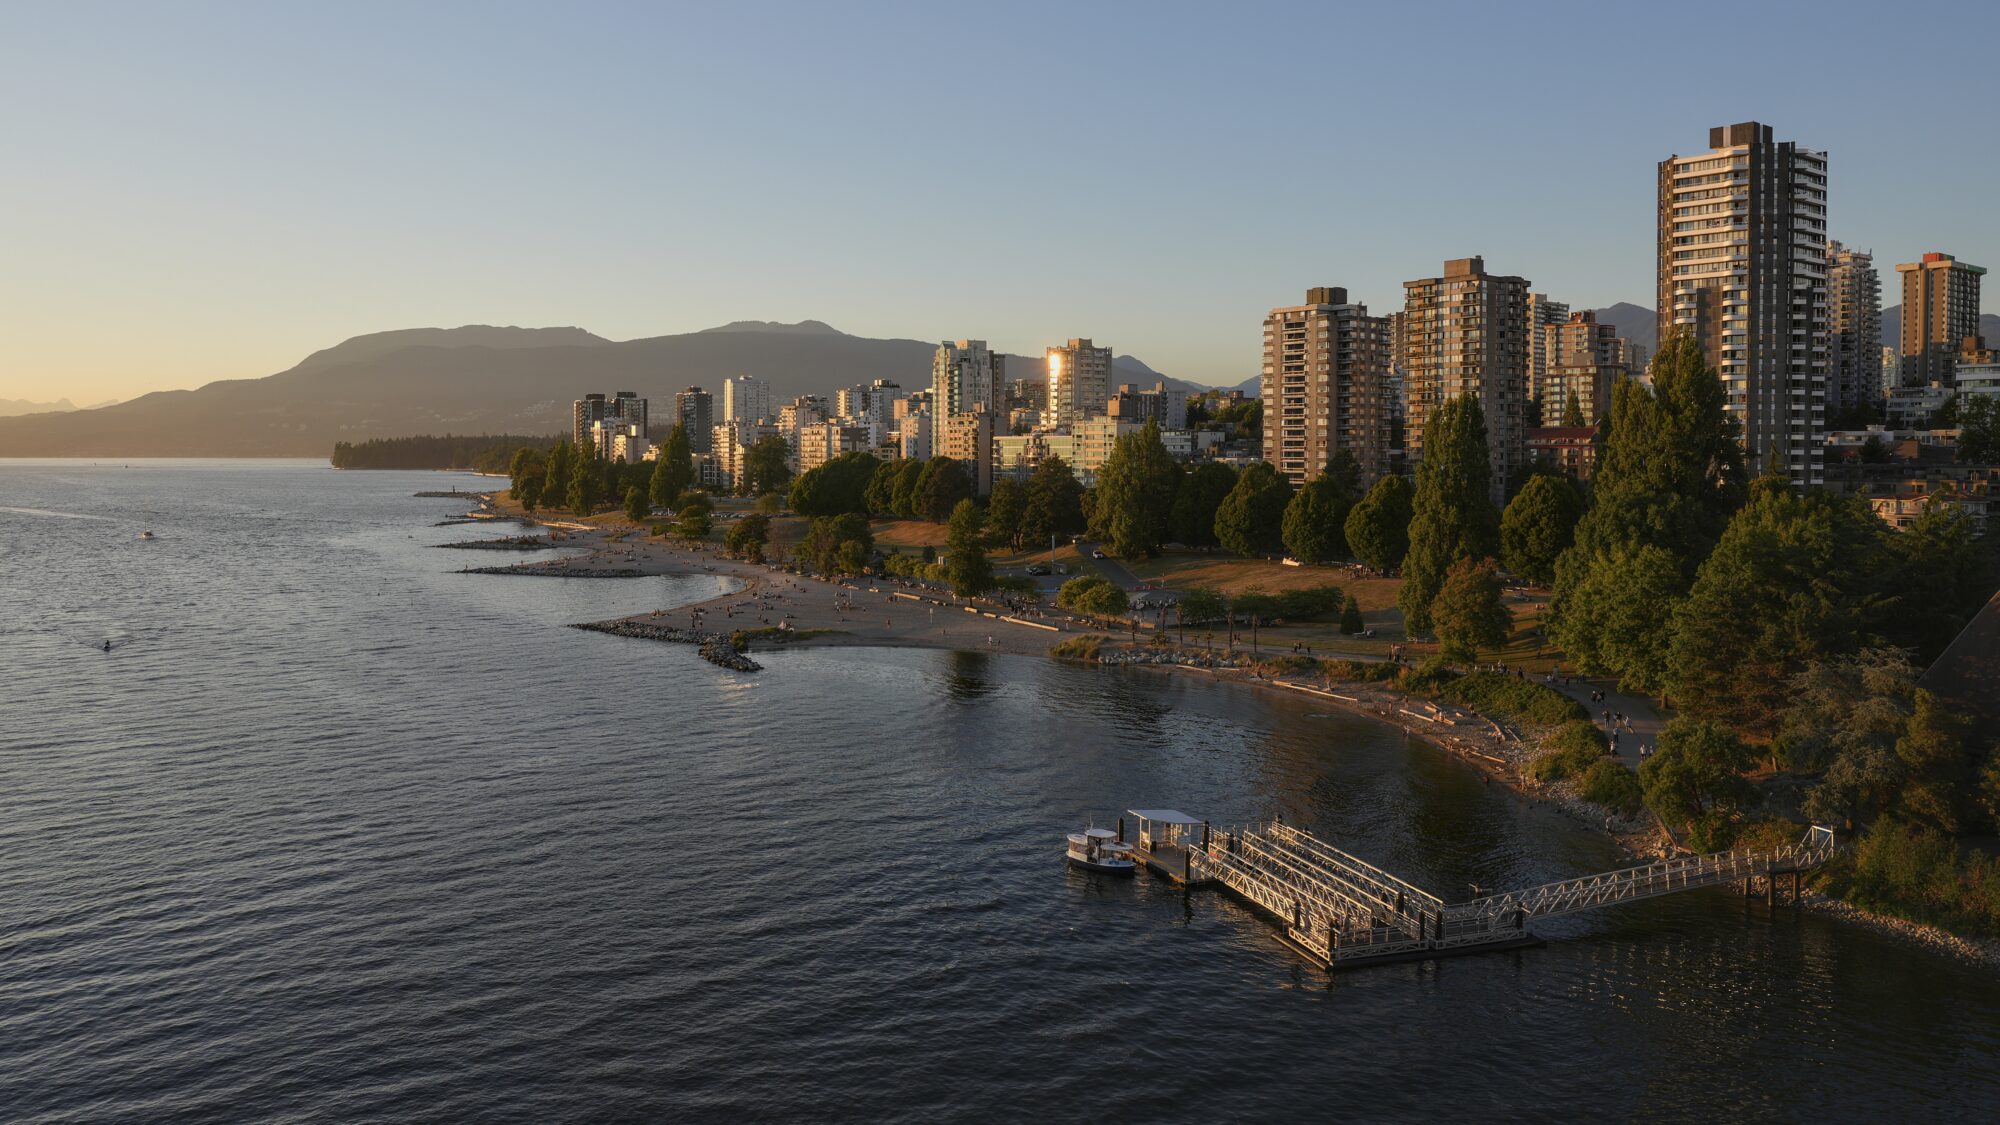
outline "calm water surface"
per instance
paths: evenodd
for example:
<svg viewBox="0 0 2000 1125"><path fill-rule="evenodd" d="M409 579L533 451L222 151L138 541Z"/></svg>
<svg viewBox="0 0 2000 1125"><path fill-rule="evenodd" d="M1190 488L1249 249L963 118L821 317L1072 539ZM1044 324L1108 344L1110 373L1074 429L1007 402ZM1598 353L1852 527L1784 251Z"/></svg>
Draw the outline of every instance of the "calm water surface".
<svg viewBox="0 0 2000 1125"><path fill-rule="evenodd" d="M819 650L770 655L758 676L727 674L682 648L566 630L567 623L683 603L718 591L710 577L595 582L457 575L496 557L429 547L495 529L432 526L461 508L410 493L474 479L411 473L340 473L299 462L0 463L0 1118L12 1120L874 1120L1595 1119L1992 1120L2000 1103L2000 980L1865 931L1704 892L1543 924L1546 948L1326 976L1295 959L1260 919L1217 897L1069 873L1059 855L1063 831L1137 805L1173 805L1223 821L1281 813L1449 897L1609 867L1608 845L1385 728L1189 678L960 653Z"/></svg>

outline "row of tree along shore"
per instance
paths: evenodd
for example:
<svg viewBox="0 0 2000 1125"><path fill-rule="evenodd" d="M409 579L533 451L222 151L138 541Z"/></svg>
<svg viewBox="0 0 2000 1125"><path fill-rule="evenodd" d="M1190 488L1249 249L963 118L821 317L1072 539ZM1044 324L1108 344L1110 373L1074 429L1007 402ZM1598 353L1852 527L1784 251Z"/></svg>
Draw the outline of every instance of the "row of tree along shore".
<svg viewBox="0 0 2000 1125"><path fill-rule="evenodd" d="M790 551L796 563L830 577L873 570L948 584L957 594L1037 598L1033 581L996 575L988 555L1087 534L1127 561L1154 557L1170 544L1317 564L1350 560L1400 580L1396 601L1408 637L1435 639L1434 655L1410 674L1440 677L1502 649L1513 630L1504 574L1551 591L1540 629L1565 667L1653 698L1671 717L1634 778L1613 779L1598 729L1566 719L1534 770L1553 779L1573 778L1628 809L1634 792L1695 848L1720 848L1749 834L1788 832L1803 817L1860 833L1860 844L1827 880L1851 900L1914 918L2000 935L2000 866L1968 843L2000 829L2000 748L1949 703L1918 685L1918 671L1940 654L2000 583L1994 536L1977 537L1967 517L1936 507L1902 530L1886 527L1858 497L1794 487L1776 474L1752 477L1719 380L1684 333L1660 346L1649 387L1627 379L1615 388L1592 477L1585 483L1542 469L1513 484L1504 508L1493 503L1485 418L1472 396L1441 403L1429 418L1414 479L1389 475L1366 486L1345 455L1297 490L1269 465L1176 464L1152 427L1120 437L1089 489L1057 458L978 497L968 467L946 458L892 462L853 452L792 479L780 438L758 444L743 475L755 507L727 528L724 550L762 561L785 511L806 522ZM715 501L696 490L685 433L675 428L654 465L611 465L567 445L525 444L509 459L514 495L529 510L548 504L584 516L622 497L628 517L658 534L710 540ZM889 516L944 523L942 556L877 555L870 520ZM1181 589L1176 624L1245 616L1281 612L1254 593ZM1062 586L1057 604L1096 617L1126 613L1126 590L1087 575ZM1313 619L1360 618L1351 600L1329 585L1290 612Z"/></svg>

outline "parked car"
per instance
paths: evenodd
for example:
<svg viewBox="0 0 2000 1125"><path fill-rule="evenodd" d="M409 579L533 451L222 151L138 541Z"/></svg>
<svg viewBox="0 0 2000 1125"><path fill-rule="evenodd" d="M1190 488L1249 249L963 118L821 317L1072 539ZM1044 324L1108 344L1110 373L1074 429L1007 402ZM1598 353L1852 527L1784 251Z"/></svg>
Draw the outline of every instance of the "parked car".
<svg viewBox="0 0 2000 1125"><path fill-rule="evenodd" d="M1045 576L1050 574L1050 568L1044 564L1033 564L1026 567L1026 574L1033 576Z"/></svg>

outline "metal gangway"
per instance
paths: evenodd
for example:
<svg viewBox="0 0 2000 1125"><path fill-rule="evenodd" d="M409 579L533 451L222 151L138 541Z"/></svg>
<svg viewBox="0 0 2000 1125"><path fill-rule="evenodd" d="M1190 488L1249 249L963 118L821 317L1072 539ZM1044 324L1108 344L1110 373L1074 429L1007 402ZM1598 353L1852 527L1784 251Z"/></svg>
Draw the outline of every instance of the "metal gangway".
<svg viewBox="0 0 2000 1125"><path fill-rule="evenodd" d="M1294 826L1275 822L1236 829L1203 829L1201 842L1187 842L1187 874L1190 884L1212 881L1280 920L1288 942L1328 968L1534 944L1539 941L1526 928L1531 920L1690 890L1763 878L1774 881L1778 874L1796 874L1826 862L1836 850L1832 830L1816 826L1792 845L1685 856L1451 904Z"/></svg>

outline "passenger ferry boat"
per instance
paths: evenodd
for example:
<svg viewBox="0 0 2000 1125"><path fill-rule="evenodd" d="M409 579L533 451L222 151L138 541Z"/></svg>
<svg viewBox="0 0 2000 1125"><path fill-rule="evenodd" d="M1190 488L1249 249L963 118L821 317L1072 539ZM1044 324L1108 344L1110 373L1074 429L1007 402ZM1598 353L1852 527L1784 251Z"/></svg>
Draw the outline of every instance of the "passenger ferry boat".
<svg viewBox="0 0 2000 1125"><path fill-rule="evenodd" d="M1086 870L1112 874L1132 874L1137 869L1132 853L1132 845L1118 840L1111 830L1092 827L1081 833L1068 833L1067 860L1071 865Z"/></svg>

